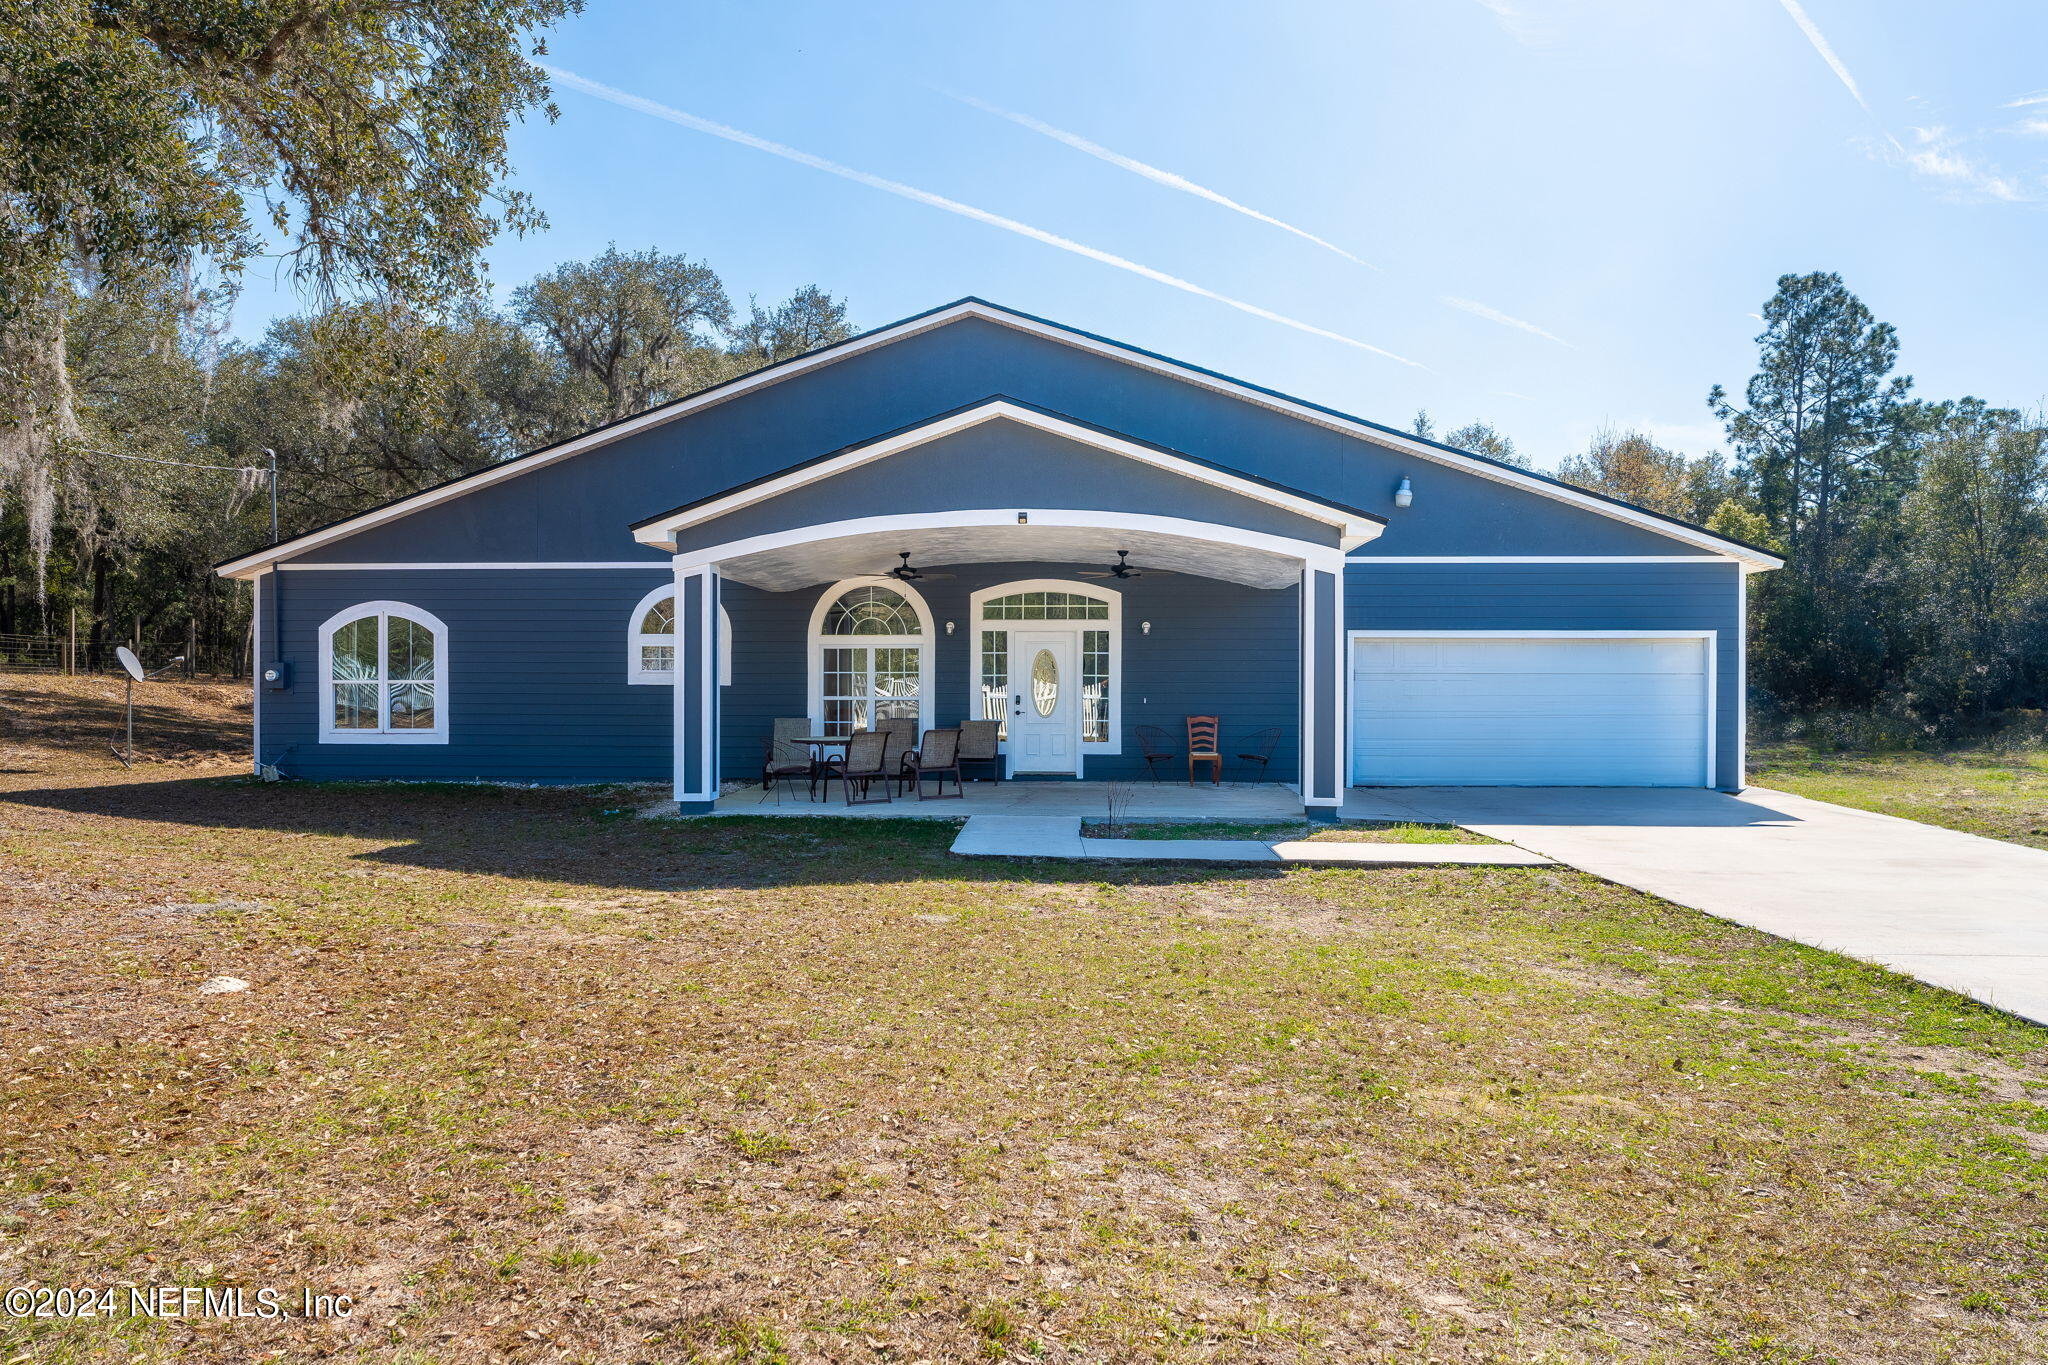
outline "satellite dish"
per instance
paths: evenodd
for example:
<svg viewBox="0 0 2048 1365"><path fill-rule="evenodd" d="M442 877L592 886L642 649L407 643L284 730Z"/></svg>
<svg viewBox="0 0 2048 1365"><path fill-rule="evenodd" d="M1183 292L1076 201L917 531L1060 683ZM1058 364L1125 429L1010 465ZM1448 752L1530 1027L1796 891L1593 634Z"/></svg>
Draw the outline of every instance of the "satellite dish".
<svg viewBox="0 0 2048 1365"><path fill-rule="evenodd" d="M127 646L118 646L116 652L117 660L132 679L139 681L145 680L145 672L137 656Z"/></svg>

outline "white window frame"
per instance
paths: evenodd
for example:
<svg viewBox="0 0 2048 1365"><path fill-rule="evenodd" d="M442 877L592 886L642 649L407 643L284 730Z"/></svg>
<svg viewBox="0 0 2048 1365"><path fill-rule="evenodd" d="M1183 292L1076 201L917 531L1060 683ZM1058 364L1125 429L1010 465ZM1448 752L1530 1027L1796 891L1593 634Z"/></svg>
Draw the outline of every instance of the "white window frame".
<svg viewBox="0 0 2048 1365"><path fill-rule="evenodd" d="M919 731L936 728L936 684L935 621L929 606L915 586L887 574L847 578L827 586L814 605L807 632L807 702L810 722L820 734L824 725L823 652L827 647L914 648L918 651L919 685ZM883 587L901 596L918 616L921 636L825 636L822 632L827 611L841 596L859 587Z"/></svg>
<svg viewBox="0 0 2048 1365"><path fill-rule="evenodd" d="M680 663L680 631L664 635L641 633L639 626L646 613L662 600L675 598L676 592L672 581L666 581L642 597L628 617L626 675L628 685L674 686L675 670L655 670L642 667L642 646L667 644L678 651L677 658ZM721 603L718 614L719 685L732 685L732 634L730 616Z"/></svg>
<svg viewBox="0 0 2048 1365"><path fill-rule="evenodd" d="M1077 743L1077 755L1081 760L1091 756L1120 756L1123 751L1123 591L1092 582L1045 578L1013 581L978 590L970 594L966 708L964 714L973 719L981 715L980 640L984 630L1057 630L1071 627L1075 633L1075 665L1078 677L1082 659L1080 631L1105 629L1109 636L1108 740ZM986 620L984 613L989 600L1026 592L1062 592L1106 602L1109 614L1105 620ZM998 749L1007 755L1008 745L1004 739Z"/></svg>
<svg viewBox="0 0 2048 1365"><path fill-rule="evenodd" d="M355 604L329 617L318 630L319 706L318 732L320 744L448 744L452 692L452 672L448 627L435 615L408 603L391 600L378 600ZM334 725L333 637L340 628L373 613L378 619L379 719L388 724L386 709L390 680L383 675L387 667L388 617L400 615L429 630L434 642L435 723L430 729L378 730L342 729Z"/></svg>

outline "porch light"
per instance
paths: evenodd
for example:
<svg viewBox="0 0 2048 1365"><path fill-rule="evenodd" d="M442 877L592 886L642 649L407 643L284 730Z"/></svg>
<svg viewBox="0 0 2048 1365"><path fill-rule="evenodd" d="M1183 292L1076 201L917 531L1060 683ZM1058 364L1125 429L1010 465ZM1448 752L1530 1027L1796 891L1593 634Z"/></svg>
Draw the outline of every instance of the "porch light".
<svg viewBox="0 0 2048 1365"><path fill-rule="evenodd" d="M1394 504L1400 508L1407 508L1412 504L1413 494L1411 482L1407 477L1402 477L1394 493Z"/></svg>
<svg viewBox="0 0 2048 1365"><path fill-rule="evenodd" d="M955 633L955 622L950 620L945 623L945 633L950 636Z"/></svg>
<svg viewBox="0 0 2048 1365"><path fill-rule="evenodd" d="M1151 623L1148 620L1141 622L1141 633L1145 635L1149 635L1151 628Z"/></svg>
<svg viewBox="0 0 2048 1365"><path fill-rule="evenodd" d="M1017 523L1021 525L1028 524L1028 512L1021 511L1017 513Z"/></svg>

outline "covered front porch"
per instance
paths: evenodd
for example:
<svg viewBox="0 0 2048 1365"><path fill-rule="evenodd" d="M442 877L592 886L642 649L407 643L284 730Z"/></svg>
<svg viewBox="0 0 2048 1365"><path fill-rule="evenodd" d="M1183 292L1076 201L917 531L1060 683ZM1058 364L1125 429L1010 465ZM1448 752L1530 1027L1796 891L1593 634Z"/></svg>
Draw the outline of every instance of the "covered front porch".
<svg viewBox="0 0 2048 1365"><path fill-rule="evenodd" d="M1065 817L1107 822L1113 799L1119 821L1220 821L1254 823L1299 820L1304 806L1293 784L1280 782L1189 786L1185 782L1027 781L993 782L971 780L964 784L963 799L920 800L914 795L900 796L892 802L846 805L838 798L814 803L784 792L779 796L754 785L720 796L709 813L719 815L961 819L981 815Z"/></svg>

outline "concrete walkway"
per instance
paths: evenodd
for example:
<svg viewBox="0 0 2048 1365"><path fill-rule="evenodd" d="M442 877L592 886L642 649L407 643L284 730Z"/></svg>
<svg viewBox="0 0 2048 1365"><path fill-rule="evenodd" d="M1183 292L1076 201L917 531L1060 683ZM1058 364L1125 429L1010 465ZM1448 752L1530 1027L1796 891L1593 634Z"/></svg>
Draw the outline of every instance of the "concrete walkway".
<svg viewBox="0 0 2048 1365"><path fill-rule="evenodd" d="M1178 839L1156 840L1084 838L1079 817L998 815L975 815L968 819L949 851L969 857L1031 857L1256 864L1340 865L1357 867L1472 866L1548 866L1552 859L1508 845L1289 841L1271 844L1255 840Z"/></svg>
<svg viewBox="0 0 2048 1365"><path fill-rule="evenodd" d="M1756 787L1735 797L1701 790L1534 788L1377 788L1352 790L1342 811L1347 818L1445 821L1543 853L1593 874L1746 926L1886 966L2041 1023L2048 1023L2048 852Z"/></svg>

